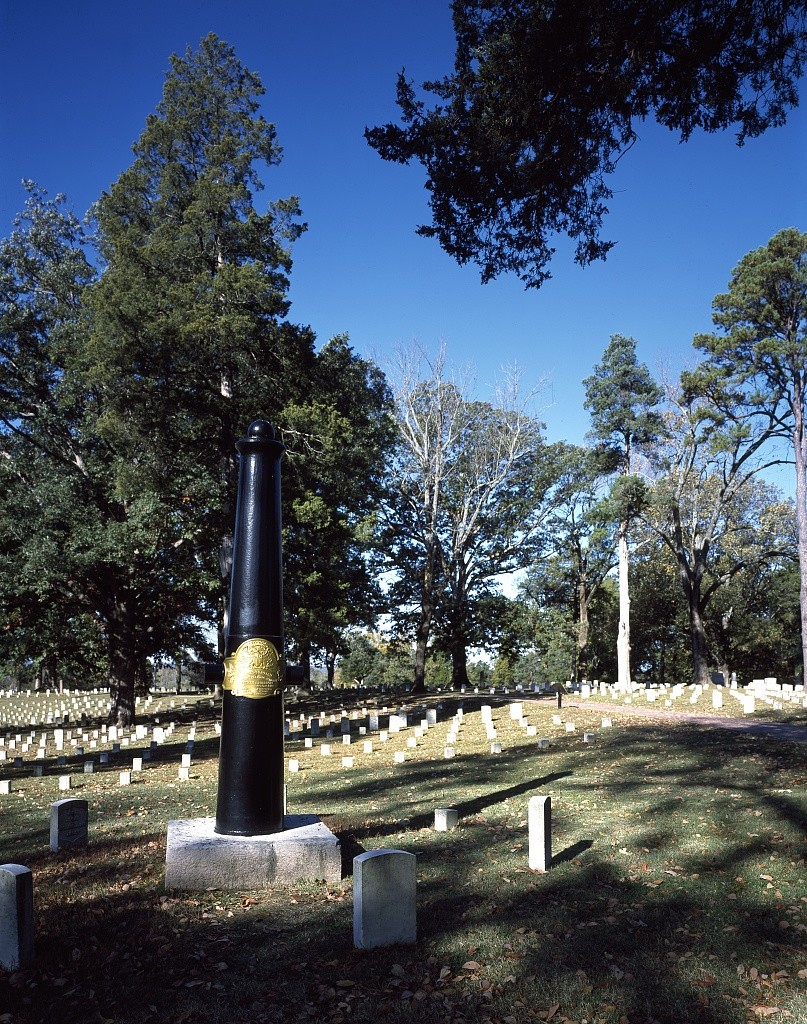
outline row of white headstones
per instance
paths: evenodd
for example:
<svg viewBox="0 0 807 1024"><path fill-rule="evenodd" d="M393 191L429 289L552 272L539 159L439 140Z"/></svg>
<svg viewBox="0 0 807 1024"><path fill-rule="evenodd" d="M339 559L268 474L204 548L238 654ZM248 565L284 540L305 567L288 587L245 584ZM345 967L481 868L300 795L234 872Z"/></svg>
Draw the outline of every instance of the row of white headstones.
<svg viewBox="0 0 807 1024"><path fill-rule="evenodd" d="M368 727L359 726L359 738L366 736L368 732L378 732L378 742L383 744L389 740L391 735L401 732L409 728L407 711L400 710L390 715L389 729L380 730L378 715L370 715ZM430 728L437 725L437 709L429 709L406 741L406 749L393 751L393 764L407 761L408 751L415 750ZM524 705L521 701L509 704L510 718L522 727L527 738L535 738L538 749L547 749L551 742L550 737L537 737L537 726L531 724L524 712ZM448 759L456 756L460 734L464 721L464 710L459 708L453 719L448 723L444 741L444 757ZM493 718L493 706L483 704L480 708L480 718L490 745L490 753L495 754L503 753L503 749ZM353 740L350 729L350 719L341 717L342 746L352 746ZM559 715L552 715L553 725L563 725L566 733L576 733L575 722L565 720ZM318 748L321 756L330 758L334 753L333 744L321 743ZM373 739L363 739L362 750L363 754L373 754L376 750ZM290 758L287 766L291 774L300 771L302 766L299 758ZM352 755L344 754L341 760L342 767L353 768L356 762ZM314 749L314 736L305 736L303 740L305 749ZM584 732L583 743L592 743L595 737L594 733ZM602 728L612 727L611 718L606 717L602 719Z"/></svg>
<svg viewBox="0 0 807 1024"><path fill-rule="evenodd" d="M131 770L120 772L119 780L121 785L131 784L133 773L142 771L144 763L152 760L158 747L171 739L177 727L177 721L170 721L164 725L154 725L150 731L145 725L138 725L127 735L113 726L81 732L73 737L73 730L58 728L51 733L40 732L35 758L40 761L45 759L50 745L58 752L64 751L66 743L72 746L75 758L85 756L85 745L92 749L102 744L110 748L98 751L98 763L101 767L110 763L110 757L121 754L123 748L150 738L149 747L142 749L141 755L132 757ZM33 749L37 734L33 731L26 734L17 733L0 737L0 761L6 760L10 752L13 757L13 767L24 769L26 765L25 755ZM193 722L189 727L185 751L182 755L178 776L180 780L188 780L198 722ZM72 775L59 774L59 790L72 789ZM0 795L14 792L12 779L0 780ZM94 758L83 761L83 774L94 774L96 765ZM33 777L43 777L46 767L42 764L32 764ZM57 755L57 767L66 766L68 761L67 755L62 753ZM215 733L220 733L221 727L217 721L214 726Z"/></svg>
<svg viewBox="0 0 807 1024"><path fill-rule="evenodd" d="M718 685L692 685L678 684L646 687L645 685L632 684L628 691L613 684L608 684L597 681L581 684L579 698L603 697L629 705L643 699L648 703L661 701L665 708L672 708L680 701L686 700L691 705L697 705L703 697L707 699L711 696L712 707L716 710L723 708L726 694L737 701L746 715L756 713L759 703L772 710L783 710L786 705L807 707L807 693L803 684L779 683L775 676L753 680L744 689L739 688L735 682L728 686Z"/></svg>
<svg viewBox="0 0 807 1024"><path fill-rule="evenodd" d="M354 945L358 948L370 948L397 943L414 943L416 939L416 857L406 851L385 849L368 852L354 859ZM0 915L7 924L0 932L0 968L15 970L30 963L33 958L33 886L30 869L20 865L0 865ZM50 809L50 845L53 852L86 846L89 838L87 800L68 798L53 802ZM552 857L551 796L531 797L528 806L529 868L542 872L550 869ZM455 808L436 808L434 812L435 831L447 831L459 826L459 811ZM464 712L460 708L449 724L447 738L456 744L466 723ZM492 706L483 705L479 714L488 739L497 735ZM510 717L526 729L531 729L523 713L522 704L510 706ZM399 731L408 727L405 712L398 712L393 729ZM416 731L427 730L436 713L416 726ZM539 750L549 745L549 738L538 739ZM574 722L564 722L567 733L575 730ZM491 752L500 752L500 746L494 738ZM586 734L583 741L587 743L594 734ZM610 720L604 719L602 725L610 725Z"/></svg>
<svg viewBox="0 0 807 1024"><path fill-rule="evenodd" d="M386 743L391 736L405 731L409 728L408 713L403 708L393 713L385 706L380 713L364 708L349 713L343 710L337 715L300 716L296 721L287 718L285 732L292 739L303 738L306 749L313 748L315 738L325 729L329 737L338 723L343 745L352 745L352 729L357 720L368 723L358 726L359 737L378 732L379 743ZM71 744L77 757L85 754L80 742L96 745L100 742L110 745L112 755L120 754L123 746L148 738L149 729L139 724L127 737L114 728L84 731L73 737L73 730L56 728L51 736L45 732L40 734L36 757L45 758L48 745L52 743L57 751L64 751L66 742ZM151 760L156 748L171 738L178 725L174 720L164 725L154 725L150 747L143 750L141 756L133 757L131 770L120 772L120 782L123 786L131 782L132 774L143 770L143 762ZM24 756L33 746L37 736L35 730L26 736L19 734L0 737L0 759L20 749L20 755L14 758L14 767L25 767ZM425 715L407 739L407 749L395 751L393 761L399 764L407 759L407 751L415 749L430 728L437 725L438 707L420 711ZM449 726L445 739L444 757L450 758L456 755L459 731L463 722L463 710L459 709ZM490 705L481 705L480 716L491 744L491 753L502 753L502 746L498 739ZM197 723L192 723L179 770L179 779L188 780ZM530 724L523 710L523 702L510 703L510 717L523 727L527 737L537 737L537 727ZM576 725L555 714L553 724L564 724L566 732L575 732ZM71 789L71 775L59 775L60 790ZM300 759L290 757L287 768L292 773L300 770ZM1 780L0 793L12 792L12 780ZM99 759L101 766L109 763L111 751L100 751ZM322 756L331 756L332 744L322 743L319 749ZM548 737L537 738L538 749L545 749L551 744ZM94 773L95 761L89 760L83 764L84 773ZM364 740L363 753L374 753L373 740ZM355 764L352 756L343 756L342 767L350 768ZM44 766L36 764L32 768L35 776L44 775ZM388 729L380 729L381 716L389 714ZM584 733L583 742L593 742L594 733ZM57 758L60 766L67 762L66 754ZM221 725L215 721L214 732L220 735ZM610 718L602 721L603 728L611 725Z"/></svg>

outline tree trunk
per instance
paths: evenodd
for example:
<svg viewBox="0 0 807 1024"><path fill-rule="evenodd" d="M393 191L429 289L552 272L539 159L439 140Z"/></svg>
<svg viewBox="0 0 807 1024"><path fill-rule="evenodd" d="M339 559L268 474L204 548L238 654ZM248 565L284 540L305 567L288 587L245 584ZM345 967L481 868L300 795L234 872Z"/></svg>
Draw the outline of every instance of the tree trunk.
<svg viewBox="0 0 807 1024"><path fill-rule="evenodd" d="M434 612L434 571L437 554L436 538L432 535L427 543L425 560L422 578L421 599L421 610L416 633L414 672L414 680L411 693L425 693L425 669L428 644Z"/></svg>
<svg viewBox="0 0 807 1024"><path fill-rule="evenodd" d="M467 673L467 656L464 636L455 636L452 641L451 655L452 665L452 675L451 684L453 688L458 688L469 685L469 681Z"/></svg>
<svg viewBox="0 0 807 1024"><path fill-rule="evenodd" d="M303 670L303 685L310 688L311 682L311 649L310 642L305 641L300 644L299 651L299 663ZM332 679L329 679L329 683L332 684Z"/></svg>
<svg viewBox="0 0 807 1024"><path fill-rule="evenodd" d="M617 642L617 683L619 691L629 692L631 681L630 658L630 604L628 579L629 557L627 538L627 523L623 521L619 524L618 547L619 569L619 606L620 612Z"/></svg>
<svg viewBox="0 0 807 1024"><path fill-rule="evenodd" d="M109 677L110 693L110 709L108 718L109 724L113 724L119 727L130 727L135 722L134 683L137 670L137 658L119 649L111 653Z"/></svg>
<svg viewBox="0 0 807 1024"><path fill-rule="evenodd" d="M107 623L107 638L109 657L110 708L108 718L109 723L121 727L129 727L135 723L135 687L142 661L133 641L134 633L128 627L129 611L125 602L118 602Z"/></svg>
<svg viewBox="0 0 807 1024"><path fill-rule="evenodd" d="M800 575L800 609L803 663L802 672L802 680L807 680L807 435L805 431L805 399L804 388L799 376L794 374L794 391L792 403L794 419L794 430L793 437L796 480L796 506L797 538Z"/></svg>
<svg viewBox="0 0 807 1024"><path fill-rule="evenodd" d="M701 590L701 584L708 556L708 543L704 541L694 543L690 553L684 545L680 517L680 509L676 506L673 510L675 529L675 551L680 579L688 607L689 625L693 667L693 680L695 684L705 685L709 682L708 669L708 648L703 617L704 611Z"/></svg>
<svg viewBox="0 0 807 1024"><path fill-rule="evenodd" d="M688 603L691 645L693 664L693 680L696 685L705 685L709 683L708 662L708 648L700 599L700 587L691 585L688 589Z"/></svg>
<svg viewBox="0 0 807 1024"><path fill-rule="evenodd" d="M453 581L452 592L452 600L449 616L450 639L449 639L452 670L451 684L453 688L459 688L470 685L467 671L467 650L469 630L469 620L467 594L467 582L464 575L460 574Z"/></svg>
<svg viewBox="0 0 807 1024"><path fill-rule="evenodd" d="M142 654L139 659L136 680L136 696L145 697L150 693L152 676L147 657Z"/></svg>
<svg viewBox="0 0 807 1024"><path fill-rule="evenodd" d="M337 654L335 652L327 652L325 660L327 676L327 689L333 689L335 684L335 667Z"/></svg>
<svg viewBox="0 0 807 1024"><path fill-rule="evenodd" d="M433 605L424 598L421 609L416 635L414 667L414 680L411 689L412 693L425 693L425 668L428 642L433 614Z"/></svg>
<svg viewBox="0 0 807 1024"><path fill-rule="evenodd" d="M577 647L576 655L573 660L571 675L572 681L577 682L578 678L586 678L588 669L589 608L588 607L590 595L586 593L586 577L581 577L578 587L578 605L579 613Z"/></svg>

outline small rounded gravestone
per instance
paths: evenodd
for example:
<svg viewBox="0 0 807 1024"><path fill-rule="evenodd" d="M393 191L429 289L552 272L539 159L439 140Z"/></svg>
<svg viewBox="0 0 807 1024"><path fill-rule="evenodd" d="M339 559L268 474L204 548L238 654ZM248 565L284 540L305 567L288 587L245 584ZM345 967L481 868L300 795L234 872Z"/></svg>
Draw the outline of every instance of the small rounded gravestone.
<svg viewBox="0 0 807 1024"><path fill-rule="evenodd" d="M354 947L366 949L397 944L413 944L417 942L416 925L416 856L406 851L381 849L358 855L353 861L354 893Z"/></svg>

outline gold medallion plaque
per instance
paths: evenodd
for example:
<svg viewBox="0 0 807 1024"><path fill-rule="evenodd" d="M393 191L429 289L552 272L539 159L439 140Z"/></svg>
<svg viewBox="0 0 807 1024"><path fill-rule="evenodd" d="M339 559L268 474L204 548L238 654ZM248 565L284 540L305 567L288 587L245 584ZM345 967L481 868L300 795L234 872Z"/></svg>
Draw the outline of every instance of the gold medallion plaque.
<svg viewBox="0 0 807 1024"><path fill-rule="evenodd" d="M225 659L224 664L225 671L223 689L228 690L235 696L257 699L281 694L283 679L277 650L270 641L258 637L244 642L239 646L234 654Z"/></svg>

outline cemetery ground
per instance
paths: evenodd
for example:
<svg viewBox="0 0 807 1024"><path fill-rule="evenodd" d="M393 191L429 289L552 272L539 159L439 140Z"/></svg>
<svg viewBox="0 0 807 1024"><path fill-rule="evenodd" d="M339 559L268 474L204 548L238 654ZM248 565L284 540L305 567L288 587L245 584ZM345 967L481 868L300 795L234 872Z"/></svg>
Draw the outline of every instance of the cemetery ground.
<svg viewBox="0 0 807 1024"><path fill-rule="evenodd" d="M289 716L321 709L337 714L333 739L288 737L285 755L300 767L287 775L289 813L318 813L342 841L345 876L341 882L299 884L274 890L177 892L164 890L167 820L214 815L217 781L216 708L207 697L155 701L137 714L140 723L176 721L175 729L124 786L119 775L141 751L124 746L90 774L82 771L89 749L59 765L50 739L44 753L42 777L33 777L29 751L22 769L0 760L0 780L11 780L11 793L0 795L0 863L24 864L33 870L36 956L32 967L0 975L0 1023L9 1024L184 1022L507 1022L548 1021L554 1024L742 1024L751 1020L807 1022L807 744L641 716L613 703L612 727L602 727L603 712L572 696L559 712L552 697L433 694L418 698L368 698L339 691L287 706ZM417 945L357 950L352 941L352 857L363 850L400 848L418 856ZM69 795L89 802L89 845L84 849L50 852L49 804ZM528 868L527 804L532 796L552 796L553 864L543 875ZM410 725L400 732L360 734L354 719L349 746L341 740L338 709L378 711L384 729L383 701L410 708ZM434 808L456 807L460 825L452 831L434 831ZM416 737L411 711L440 705L436 723ZM1 737L40 731L7 724L14 700L0 699ZM197 722L189 779L177 772L192 720ZM804 710L791 707L764 717L806 723ZM494 753L480 706L488 705L501 752ZM509 714L512 699L524 702L521 722ZM71 791L59 790L58 777L71 774ZM444 756L450 729L455 757Z"/></svg>

